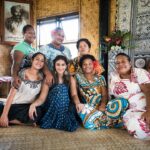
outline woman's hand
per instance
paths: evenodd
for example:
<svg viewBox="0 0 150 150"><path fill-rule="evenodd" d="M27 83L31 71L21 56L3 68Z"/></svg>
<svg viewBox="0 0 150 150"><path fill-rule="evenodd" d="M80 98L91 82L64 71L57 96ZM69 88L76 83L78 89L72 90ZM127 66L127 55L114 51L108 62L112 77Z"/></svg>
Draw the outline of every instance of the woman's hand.
<svg viewBox="0 0 150 150"><path fill-rule="evenodd" d="M29 110L29 118L33 120L35 119L34 116L37 116L36 107L36 105L32 104L31 104Z"/></svg>
<svg viewBox="0 0 150 150"><path fill-rule="evenodd" d="M8 117L7 115L2 115L0 118L0 126L3 127L8 127L9 126L9 122Z"/></svg>
<svg viewBox="0 0 150 150"><path fill-rule="evenodd" d="M45 81L47 85L51 86L53 83L53 79L54 81L52 73L50 71L46 71L48 72L44 75L47 75L45 77Z"/></svg>
<svg viewBox="0 0 150 150"><path fill-rule="evenodd" d="M145 120L148 127L150 130L150 83L145 83L147 84L141 84L140 87L144 94L145 94L146 98L146 112L143 113L142 118Z"/></svg>
<svg viewBox="0 0 150 150"><path fill-rule="evenodd" d="M145 120L148 127L150 130L150 110L148 110L142 114L142 119Z"/></svg>
<svg viewBox="0 0 150 150"><path fill-rule="evenodd" d="M18 89L20 87L21 81L19 77L17 76L15 77L13 77L12 86L16 89Z"/></svg>
<svg viewBox="0 0 150 150"><path fill-rule="evenodd" d="M104 112L106 109L106 105L105 104L101 104L98 109L100 111Z"/></svg>
<svg viewBox="0 0 150 150"><path fill-rule="evenodd" d="M83 109L84 107L84 104L79 103L77 104L76 105L76 109L79 114Z"/></svg>

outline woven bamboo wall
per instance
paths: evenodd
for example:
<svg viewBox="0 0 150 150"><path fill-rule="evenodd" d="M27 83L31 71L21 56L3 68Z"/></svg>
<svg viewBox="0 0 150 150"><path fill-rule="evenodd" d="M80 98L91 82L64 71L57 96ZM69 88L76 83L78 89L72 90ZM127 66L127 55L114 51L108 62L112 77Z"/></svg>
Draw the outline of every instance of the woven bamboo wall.
<svg viewBox="0 0 150 150"><path fill-rule="evenodd" d="M0 45L0 76L6 75L10 75L10 70L11 64L10 53L11 47L10 46Z"/></svg>
<svg viewBox="0 0 150 150"><path fill-rule="evenodd" d="M10 67L11 63L10 58L9 52L10 54L10 49L13 47L9 46L8 46L0 44L0 76L6 75L10 75ZM0 13L0 22L2 22L2 16L1 15L3 14ZM3 9L1 8L2 4L2 1L0 1L0 9ZM0 28L2 32L2 24L0 24Z"/></svg>
<svg viewBox="0 0 150 150"><path fill-rule="evenodd" d="M116 1L118 0L111 0L110 3L110 21L109 28L109 32L112 32L115 28L116 21L115 23L116 19Z"/></svg>
<svg viewBox="0 0 150 150"><path fill-rule="evenodd" d="M77 12L79 9L79 0L36 0L36 5L37 15L36 15L38 19L41 18L49 17L50 16L54 16L62 14L64 14L72 12Z"/></svg>
<svg viewBox="0 0 150 150"><path fill-rule="evenodd" d="M97 58L99 58L99 0L81 0L80 7L80 31L81 31L80 33L81 37L85 37L89 39L90 40L92 44L91 53Z"/></svg>

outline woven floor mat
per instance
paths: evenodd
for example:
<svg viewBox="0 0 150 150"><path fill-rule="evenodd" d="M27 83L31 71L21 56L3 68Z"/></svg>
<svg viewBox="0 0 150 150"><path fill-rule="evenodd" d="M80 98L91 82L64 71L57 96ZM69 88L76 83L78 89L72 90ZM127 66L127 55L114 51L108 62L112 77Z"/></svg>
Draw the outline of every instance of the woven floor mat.
<svg viewBox="0 0 150 150"><path fill-rule="evenodd" d="M5 128L0 128L0 150L54 150L150 150L150 141L144 141L136 139L131 136L124 130L115 129L111 129L96 131L91 131L81 128L80 127L77 131L72 133L58 130L50 129L41 129L37 127L21 126L11 126L13 127Z"/></svg>

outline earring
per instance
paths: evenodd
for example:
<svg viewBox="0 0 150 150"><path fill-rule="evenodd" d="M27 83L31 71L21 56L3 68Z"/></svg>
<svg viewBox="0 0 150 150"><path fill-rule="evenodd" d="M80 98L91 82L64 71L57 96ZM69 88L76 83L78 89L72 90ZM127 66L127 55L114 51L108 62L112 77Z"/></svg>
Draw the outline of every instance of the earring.
<svg viewBox="0 0 150 150"><path fill-rule="evenodd" d="M68 71L66 70L65 69L64 75L68 75Z"/></svg>

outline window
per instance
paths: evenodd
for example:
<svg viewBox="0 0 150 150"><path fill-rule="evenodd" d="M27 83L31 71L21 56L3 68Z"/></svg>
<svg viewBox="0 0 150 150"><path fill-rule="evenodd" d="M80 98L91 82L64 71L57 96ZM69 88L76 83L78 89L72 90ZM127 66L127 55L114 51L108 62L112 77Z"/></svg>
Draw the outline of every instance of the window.
<svg viewBox="0 0 150 150"><path fill-rule="evenodd" d="M59 27L63 28L65 35L65 36L64 40L63 45L67 47L71 50L72 58L76 57L78 52L76 48L76 43L79 37L79 15L76 13L72 14L71 14L63 16L52 17L44 19L41 19L37 21L37 44L38 48L43 45L45 45L51 42L52 41L51 36L51 31L57 27Z"/></svg>

